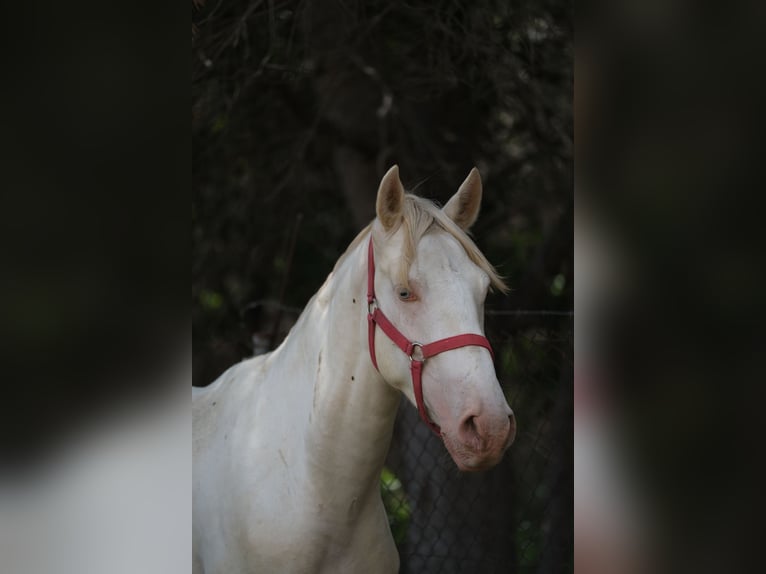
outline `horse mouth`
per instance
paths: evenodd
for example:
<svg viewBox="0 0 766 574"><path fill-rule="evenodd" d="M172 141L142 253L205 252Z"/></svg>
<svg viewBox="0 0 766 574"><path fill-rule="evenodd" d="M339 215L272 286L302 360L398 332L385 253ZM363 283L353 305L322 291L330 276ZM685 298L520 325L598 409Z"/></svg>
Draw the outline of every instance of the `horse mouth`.
<svg viewBox="0 0 766 574"><path fill-rule="evenodd" d="M476 463L477 462L463 462L459 460L453 459L456 464L458 468L461 472L481 472L486 471L494 467L500 461L484 461Z"/></svg>
<svg viewBox="0 0 766 574"><path fill-rule="evenodd" d="M498 464L502 459L507 447L476 451L469 446L456 441L452 441L445 434L443 438L446 447L458 469L463 472L481 472L489 470Z"/></svg>

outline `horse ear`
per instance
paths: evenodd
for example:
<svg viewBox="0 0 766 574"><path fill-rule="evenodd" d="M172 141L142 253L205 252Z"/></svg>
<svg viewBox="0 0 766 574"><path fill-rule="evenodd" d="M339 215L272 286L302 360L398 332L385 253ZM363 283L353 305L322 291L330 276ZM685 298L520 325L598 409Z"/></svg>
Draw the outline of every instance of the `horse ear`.
<svg viewBox="0 0 766 574"><path fill-rule="evenodd" d="M481 177L478 170L474 167L459 188L457 192L448 202L443 208L443 212L461 228L466 231L473 225L477 218L479 213L482 195L482 186Z"/></svg>
<svg viewBox="0 0 766 574"><path fill-rule="evenodd" d="M398 225L401 220L404 198L404 189L400 179L398 165L393 165L386 173L383 177L380 184L377 197L376 206L377 217L387 231Z"/></svg>

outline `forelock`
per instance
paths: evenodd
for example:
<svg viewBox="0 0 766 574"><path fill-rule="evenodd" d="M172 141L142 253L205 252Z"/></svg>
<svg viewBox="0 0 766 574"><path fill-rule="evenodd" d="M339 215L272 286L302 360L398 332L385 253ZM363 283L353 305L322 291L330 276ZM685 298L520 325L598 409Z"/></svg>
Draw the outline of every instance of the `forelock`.
<svg viewBox="0 0 766 574"><path fill-rule="evenodd" d="M409 271L414 260L418 243L427 232L434 228L438 228L448 233L456 239L463 248L471 261L488 274L492 286L503 293L507 292L509 288L470 237L433 202L410 194L406 194L403 209L403 216L401 226L404 233L404 248L398 272L398 280L402 285L409 286ZM395 233L397 229L392 229L391 234Z"/></svg>

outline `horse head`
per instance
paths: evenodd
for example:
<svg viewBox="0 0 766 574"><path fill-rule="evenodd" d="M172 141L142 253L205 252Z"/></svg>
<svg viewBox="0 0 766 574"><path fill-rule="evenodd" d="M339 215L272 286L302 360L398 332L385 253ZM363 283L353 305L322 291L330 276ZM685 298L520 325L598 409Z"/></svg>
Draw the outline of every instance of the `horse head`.
<svg viewBox="0 0 766 574"><path fill-rule="evenodd" d="M421 412L421 416L441 437L458 468L465 471L485 470L498 463L517 433L514 416L503 394L495 372L492 354L483 332L484 303L489 289L508 290L502 280L466 233L478 216L482 193L481 177L475 167L449 202L441 209L431 202L405 193L396 165L384 175L379 188L376 206L377 218L373 223L368 266L372 269L370 276L370 352L379 371L386 382L403 393Z"/></svg>

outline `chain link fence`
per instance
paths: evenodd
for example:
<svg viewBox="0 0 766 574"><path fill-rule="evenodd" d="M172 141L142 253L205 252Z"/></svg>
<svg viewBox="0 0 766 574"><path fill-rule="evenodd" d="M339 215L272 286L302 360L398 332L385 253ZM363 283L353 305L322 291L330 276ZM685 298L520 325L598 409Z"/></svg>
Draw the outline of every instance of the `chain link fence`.
<svg viewBox="0 0 766 574"><path fill-rule="evenodd" d="M487 332L495 348L498 377L517 419L518 431L516 441L498 466L485 473L460 473L441 442L419 419L416 410L404 400L400 406L390 453L381 480L381 490L401 559L401 573L556 573L573 572L572 502L572 428L573 320L570 312L489 312L487 319Z"/></svg>

